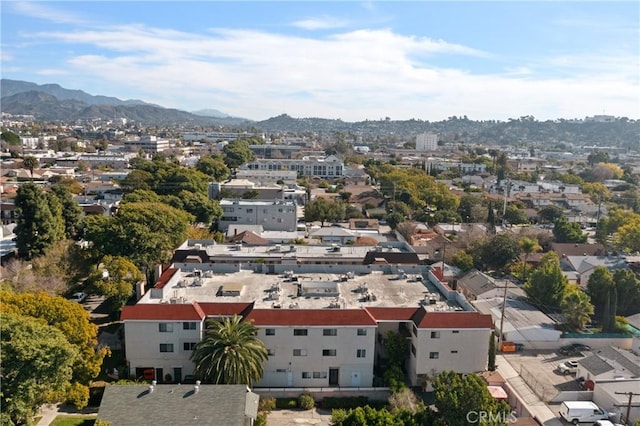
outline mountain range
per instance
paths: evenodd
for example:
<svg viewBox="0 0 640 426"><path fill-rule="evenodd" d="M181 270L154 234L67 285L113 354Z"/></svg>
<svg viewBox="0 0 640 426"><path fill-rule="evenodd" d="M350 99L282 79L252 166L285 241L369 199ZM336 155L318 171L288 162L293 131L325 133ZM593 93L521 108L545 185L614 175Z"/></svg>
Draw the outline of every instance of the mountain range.
<svg viewBox="0 0 640 426"><path fill-rule="evenodd" d="M230 116L215 109L208 109L190 112L166 108L139 100L123 100L113 97L91 95L80 90L68 90L56 84L39 84L3 78L0 82L1 112L17 115L32 115L43 121L66 121L125 118L129 121L144 125L173 126L208 126L242 131L303 134L317 133L331 134L352 143L360 139L369 144L394 144L414 140L417 134L425 132L437 133L442 141L463 144L467 142L494 145L528 145L554 147L561 149L568 144L624 147L637 152L640 148L640 121L621 118L608 122L569 120L564 119L541 121L529 116L503 121L489 120L479 121L471 120L466 117L451 117L446 120L431 122L423 120L367 120L353 123L335 119L313 118L295 118L285 113L262 121L254 121Z"/></svg>

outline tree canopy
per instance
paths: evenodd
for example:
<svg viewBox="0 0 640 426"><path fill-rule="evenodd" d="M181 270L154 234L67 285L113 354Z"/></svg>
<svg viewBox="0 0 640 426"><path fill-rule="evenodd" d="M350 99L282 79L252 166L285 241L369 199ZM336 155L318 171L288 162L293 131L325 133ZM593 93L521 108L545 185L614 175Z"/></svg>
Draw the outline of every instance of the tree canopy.
<svg viewBox="0 0 640 426"><path fill-rule="evenodd" d="M582 232L581 228L580 223L576 222L568 222L565 218L560 218L555 221L553 230L553 234L555 238L557 243L585 243L587 240L587 235Z"/></svg>
<svg viewBox="0 0 640 426"><path fill-rule="evenodd" d="M105 256L98 268L90 275L87 281L95 290L98 294L102 294L111 300L114 308L119 311L133 294L135 284L144 279L144 276L134 264L126 258L118 256Z"/></svg>
<svg viewBox="0 0 640 426"><path fill-rule="evenodd" d="M219 156L202 156L196 165L196 169L208 176L210 176L214 181L219 182L227 178L231 172L225 163L223 158Z"/></svg>
<svg viewBox="0 0 640 426"><path fill-rule="evenodd" d="M230 169L236 168L245 163L253 159L253 154L249 147L249 143L245 140L238 139L238 140L233 141L226 145L223 150L224 156L224 161Z"/></svg>
<svg viewBox="0 0 640 426"><path fill-rule="evenodd" d="M527 294L534 302L547 308L559 308L564 297L568 282L567 278L562 272L558 256L555 252L547 252L542 258L538 267L532 271L523 288Z"/></svg>

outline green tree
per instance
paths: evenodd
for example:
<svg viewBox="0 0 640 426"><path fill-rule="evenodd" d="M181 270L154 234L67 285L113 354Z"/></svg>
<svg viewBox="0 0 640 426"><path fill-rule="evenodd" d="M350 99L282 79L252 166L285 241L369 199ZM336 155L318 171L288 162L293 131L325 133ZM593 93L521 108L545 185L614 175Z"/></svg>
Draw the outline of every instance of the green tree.
<svg viewBox="0 0 640 426"><path fill-rule="evenodd" d="M473 257L462 250L460 250L453 255L451 260L451 264L459 268L464 272L466 272L472 269L474 265L474 261Z"/></svg>
<svg viewBox="0 0 640 426"><path fill-rule="evenodd" d="M640 252L640 215L634 214L630 218L626 223L619 227L614 235L614 243L623 250L631 253Z"/></svg>
<svg viewBox="0 0 640 426"><path fill-rule="evenodd" d="M195 372L204 382L218 384L244 384L251 386L262 378L264 366L268 359L267 350L263 343L257 336L258 329L250 322L244 321L237 315L232 318L225 318L219 321L213 320L208 320L203 340L197 344L191 357L195 365Z"/></svg>
<svg viewBox="0 0 640 426"><path fill-rule="evenodd" d="M561 305L568 283L566 276L562 272L558 256L555 252L549 252L543 256L540 265L531 273L530 277L524 286L524 290L530 298L538 304L550 308L557 308Z"/></svg>
<svg viewBox="0 0 640 426"><path fill-rule="evenodd" d="M495 371L497 367L496 362L496 351L497 353L496 344L496 336L494 331L493 330L490 336L488 354L488 370L491 371Z"/></svg>
<svg viewBox="0 0 640 426"><path fill-rule="evenodd" d="M538 211L538 217L542 223L552 223L559 219L563 217L564 211L560 208L554 205L549 205L542 208Z"/></svg>
<svg viewBox="0 0 640 426"><path fill-rule="evenodd" d="M64 390L71 380L73 360L77 357L77 350L67 340L62 332L42 321L10 312L4 312L0 324L0 334L2 345L2 362L0 366L0 375L2 379L2 390L1 394L2 410L13 424L30 424L39 407L50 399L51 395Z"/></svg>
<svg viewBox="0 0 640 426"><path fill-rule="evenodd" d="M541 248L536 239L524 237L519 240L518 245L521 251L524 255L523 270L522 280L526 282L526 275L527 263L528 259L531 254L541 250Z"/></svg>
<svg viewBox="0 0 640 426"><path fill-rule="evenodd" d="M222 158L218 156L213 157L211 156L204 156L198 161L196 165L196 169L208 176L210 176L214 181L219 182L224 180L228 177L230 173L229 169Z"/></svg>
<svg viewBox="0 0 640 426"><path fill-rule="evenodd" d="M553 230L553 234L555 238L557 243L585 243L587 240L587 235L582 232L580 225L580 223L574 222L568 222L565 218L560 218L555 221Z"/></svg>
<svg viewBox="0 0 640 426"><path fill-rule="evenodd" d="M610 309L610 294L615 285L613 276L609 270L603 266L596 266L590 276L586 286L587 292L590 297L591 302L594 306L596 318L602 321L606 310ZM613 314L615 317L615 312Z"/></svg>
<svg viewBox="0 0 640 426"><path fill-rule="evenodd" d="M466 426L474 419L467 418L469 412L483 412L489 414L494 418L502 413L503 419L507 420L511 410L506 402L497 400L491 396L483 379L474 374L462 375L452 371L446 371L439 374L434 381L435 405L442 422L449 426ZM505 422L491 423L485 424L502 424Z"/></svg>
<svg viewBox="0 0 640 426"><path fill-rule="evenodd" d="M82 209L74 199L66 186L61 184L56 184L51 187L53 194L57 197L62 209L61 215L64 222L65 235L67 239L74 239L78 236L83 212Z"/></svg>
<svg viewBox="0 0 640 426"><path fill-rule="evenodd" d="M18 217L15 230L16 238L16 245L20 256L29 259L44 254L45 250L56 242L62 239L63 233L60 232L59 225L61 221L61 217L55 217L50 208L50 201L45 193L38 187L32 183L26 183L18 188L15 204ZM60 210L56 208L56 213L60 214Z"/></svg>
<svg viewBox="0 0 640 426"><path fill-rule="evenodd" d="M137 189L133 191L124 195L121 201L121 204L130 203L138 203L143 202L156 203L163 202L163 200L158 194L151 190Z"/></svg>
<svg viewBox="0 0 640 426"><path fill-rule="evenodd" d="M478 240L471 244L469 248L469 253L474 259L476 268L484 270L488 267L494 268L497 270L503 270L516 259L520 253L516 236L510 233L500 233L489 239Z"/></svg>
<svg viewBox="0 0 640 426"><path fill-rule="evenodd" d="M633 271L624 269L618 269L613 272L613 282L615 282L618 298L617 310L616 315L631 315L640 312L640 281Z"/></svg>
<svg viewBox="0 0 640 426"><path fill-rule="evenodd" d="M129 172L125 178L120 183L123 190L126 193L135 191L136 190L150 190L154 185L154 177L149 171L145 170L140 170L136 169Z"/></svg>
<svg viewBox="0 0 640 426"><path fill-rule="evenodd" d="M530 223L523 209L518 208L515 204L508 205L503 218L507 223L516 225L521 224L525 224Z"/></svg>
<svg viewBox="0 0 640 426"><path fill-rule="evenodd" d="M240 140L233 141L226 145L223 150L224 156L224 161L228 167L232 169L236 168L245 163L253 159L253 154L249 147L249 143L246 141L238 139Z"/></svg>
<svg viewBox="0 0 640 426"><path fill-rule="evenodd" d="M594 308L590 301L589 296L576 286L572 286L567 291L562 301L561 306L562 312L565 319L565 323L572 331L579 331L583 329L585 325L591 322L591 317L594 312Z"/></svg>
<svg viewBox="0 0 640 426"><path fill-rule="evenodd" d="M33 171L39 164L39 160L36 158L32 156L25 156L23 159L23 166L29 170L31 178L33 178Z"/></svg>
<svg viewBox="0 0 640 426"><path fill-rule="evenodd" d="M126 258L117 256L105 256L102 262L99 266L89 277L87 281L95 290L99 294L106 296L111 301L113 309L119 312L133 294L135 284L143 280L144 276L134 264Z"/></svg>
<svg viewBox="0 0 640 426"><path fill-rule="evenodd" d="M0 139L5 142L9 145L16 146L20 146L21 144L20 137L16 134L12 132L7 130L8 131L2 131L0 135Z"/></svg>
<svg viewBox="0 0 640 426"><path fill-rule="evenodd" d="M195 193L188 191L180 191L177 196L181 201L184 210L194 216L195 222L205 223L210 224L222 216L222 209L217 200L211 200L206 193L199 192Z"/></svg>

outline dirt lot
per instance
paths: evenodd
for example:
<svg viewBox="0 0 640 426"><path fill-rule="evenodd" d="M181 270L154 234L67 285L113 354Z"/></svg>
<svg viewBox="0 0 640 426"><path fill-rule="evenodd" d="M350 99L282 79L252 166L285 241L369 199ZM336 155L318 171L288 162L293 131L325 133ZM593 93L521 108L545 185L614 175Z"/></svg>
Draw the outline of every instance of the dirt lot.
<svg viewBox="0 0 640 426"><path fill-rule="evenodd" d="M551 398L559 391L580 390L575 378L575 374L564 375L557 371L557 366L569 360L578 360L582 357L567 357L551 351L538 351L526 350L521 352L502 354L529 385L540 397L543 393L546 399Z"/></svg>

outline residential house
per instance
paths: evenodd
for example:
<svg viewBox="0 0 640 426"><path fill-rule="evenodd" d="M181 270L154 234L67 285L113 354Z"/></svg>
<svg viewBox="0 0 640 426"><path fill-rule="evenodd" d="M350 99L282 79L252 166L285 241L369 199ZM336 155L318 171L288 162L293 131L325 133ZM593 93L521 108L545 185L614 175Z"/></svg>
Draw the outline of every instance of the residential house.
<svg viewBox="0 0 640 426"><path fill-rule="evenodd" d="M315 239L319 239L324 244L332 244L332 243L344 245L354 243L357 237L356 233L350 230L337 226L331 226L327 227L322 227L314 231L310 232L310 237Z"/></svg>
<svg viewBox="0 0 640 426"><path fill-rule="evenodd" d="M162 384L106 385L100 405L97 419L112 425L127 426L135 426L149 424L163 424L184 425L191 424L217 426L242 426L251 425L257 418L259 395L253 392L245 385L205 385L198 383L194 385L179 384L179 380L174 384Z"/></svg>
<svg viewBox="0 0 640 426"><path fill-rule="evenodd" d="M297 223L297 208L295 202L278 200L274 201L260 200L241 200L224 199L219 202L224 213L218 222L218 227L221 232L225 232L230 225L261 225L264 230L279 231L295 231Z"/></svg>
<svg viewBox="0 0 640 426"><path fill-rule="evenodd" d="M324 179L335 179L343 176L344 164L337 156L307 156L300 159L258 159L242 165L240 169L247 170L284 171L295 171L300 176L318 177Z"/></svg>
<svg viewBox="0 0 640 426"><path fill-rule="evenodd" d="M593 350L590 355L578 360L578 368L576 377L582 377L587 381L591 381L595 383L600 381L630 379L640 379L640 357L627 350L615 348L611 346L607 346Z"/></svg>

